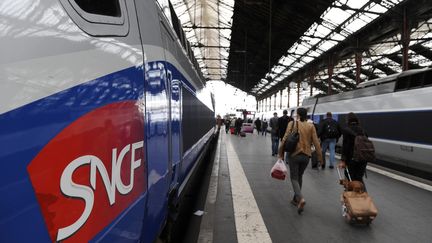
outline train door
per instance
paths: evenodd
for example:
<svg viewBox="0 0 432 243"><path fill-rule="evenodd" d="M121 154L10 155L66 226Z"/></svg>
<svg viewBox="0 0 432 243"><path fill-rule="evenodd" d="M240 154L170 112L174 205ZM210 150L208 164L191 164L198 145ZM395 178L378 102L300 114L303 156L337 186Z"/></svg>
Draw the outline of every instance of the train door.
<svg viewBox="0 0 432 243"><path fill-rule="evenodd" d="M155 236L159 234L167 217L167 206L168 194L170 186L171 143L170 138L170 86L168 83L168 73L166 63L162 35L161 37L160 18L155 1L141 1L135 0L137 13L142 44L145 55L144 62L145 83L144 87L145 91L146 107L146 146L148 166L148 194L146 208L146 215L143 228L144 236L143 238L144 242L152 242Z"/></svg>
<svg viewBox="0 0 432 243"><path fill-rule="evenodd" d="M160 15L160 21L161 33L164 47L166 72L167 72L167 87L169 88L170 120L169 128L171 137L169 141L170 149L170 161L169 165L170 173L170 195L175 196L175 193L178 188L178 178L180 170L181 160L180 125L180 113L181 82L182 78L180 73L177 68L179 64L177 60L181 52L177 43L176 42L177 40L174 32L171 31L169 15ZM162 8L166 8L166 10L162 12L170 14L168 1L159 1L163 4Z"/></svg>

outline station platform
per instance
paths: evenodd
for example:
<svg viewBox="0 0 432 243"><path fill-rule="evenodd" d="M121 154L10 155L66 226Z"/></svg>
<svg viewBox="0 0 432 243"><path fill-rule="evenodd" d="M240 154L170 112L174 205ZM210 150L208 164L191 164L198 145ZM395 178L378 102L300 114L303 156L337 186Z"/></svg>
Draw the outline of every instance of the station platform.
<svg viewBox="0 0 432 243"><path fill-rule="evenodd" d="M337 169L313 170L309 164L304 174L302 192L307 203L301 216L290 202L293 196L290 179L282 181L271 178L270 171L277 158L271 155L271 142L269 134L265 137L255 133L242 137L227 134L221 129L206 201L201 220L198 242L211 242L220 243L243 242L251 243L258 242L392 242L432 242L432 186L427 183L420 183L369 165L365 184L378 209L378 215L371 225L349 225L342 216L340 198L343 188L338 183Z"/></svg>

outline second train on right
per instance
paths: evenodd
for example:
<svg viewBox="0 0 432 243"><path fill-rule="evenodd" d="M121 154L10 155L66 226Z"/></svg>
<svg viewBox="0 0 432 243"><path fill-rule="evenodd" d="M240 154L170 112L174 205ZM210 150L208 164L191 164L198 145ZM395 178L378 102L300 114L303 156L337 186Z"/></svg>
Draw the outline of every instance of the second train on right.
<svg viewBox="0 0 432 243"><path fill-rule="evenodd" d="M350 91L322 97L308 97L303 102L303 107L307 108L315 123L319 122L329 110L342 126L346 125L346 115L350 112L354 112L359 117L362 127L366 130L370 140L374 143L377 163L389 167L407 172L426 179L432 180L432 68L426 68L406 71L381 78L363 82L359 84L357 89Z"/></svg>

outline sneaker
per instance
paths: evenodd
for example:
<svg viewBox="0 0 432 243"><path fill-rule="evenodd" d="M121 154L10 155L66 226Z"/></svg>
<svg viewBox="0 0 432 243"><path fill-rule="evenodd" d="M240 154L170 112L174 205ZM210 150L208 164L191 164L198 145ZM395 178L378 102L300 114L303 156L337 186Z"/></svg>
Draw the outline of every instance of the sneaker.
<svg viewBox="0 0 432 243"><path fill-rule="evenodd" d="M334 169L334 166L330 165L329 167L330 169Z"/></svg>

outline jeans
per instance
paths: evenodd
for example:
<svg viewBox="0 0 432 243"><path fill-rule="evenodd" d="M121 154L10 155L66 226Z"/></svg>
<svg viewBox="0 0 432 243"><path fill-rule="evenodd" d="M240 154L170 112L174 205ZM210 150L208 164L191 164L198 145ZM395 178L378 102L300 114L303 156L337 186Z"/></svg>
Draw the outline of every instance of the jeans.
<svg viewBox="0 0 432 243"><path fill-rule="evenodd" d="M278 154L279 142L279 137L277 135L273 135L271 136L272 144L272 155Z"/></svg>
<svg viewBox="0 0 432 243"><path fill-rule="evenodd" d="M289 158L290 154L287 152L285 152L285 163L289 164Z"/></svg>
<svg viewBox="0 0 432 243"><path fill-rule="evenodd" d="M289 165L290 173L290 177L295 196L295 199L298 201L303 198L303 196L301 192L302 184L302 180L303 174L309 162L309 158L307 155L300 153L290 158L288 165Z"/></svg>
<svg viewBox="0 0 432 243"><path fill-rule="evenodd" d="M331 166L335 166L335 152L336 138L326 138L328 139L324 139L321 144L322 150L322 154L324 162L324 166L325 164L325 156L327 148L329 148L330 155L329 159L330 161L329 165Z"/></svg>

